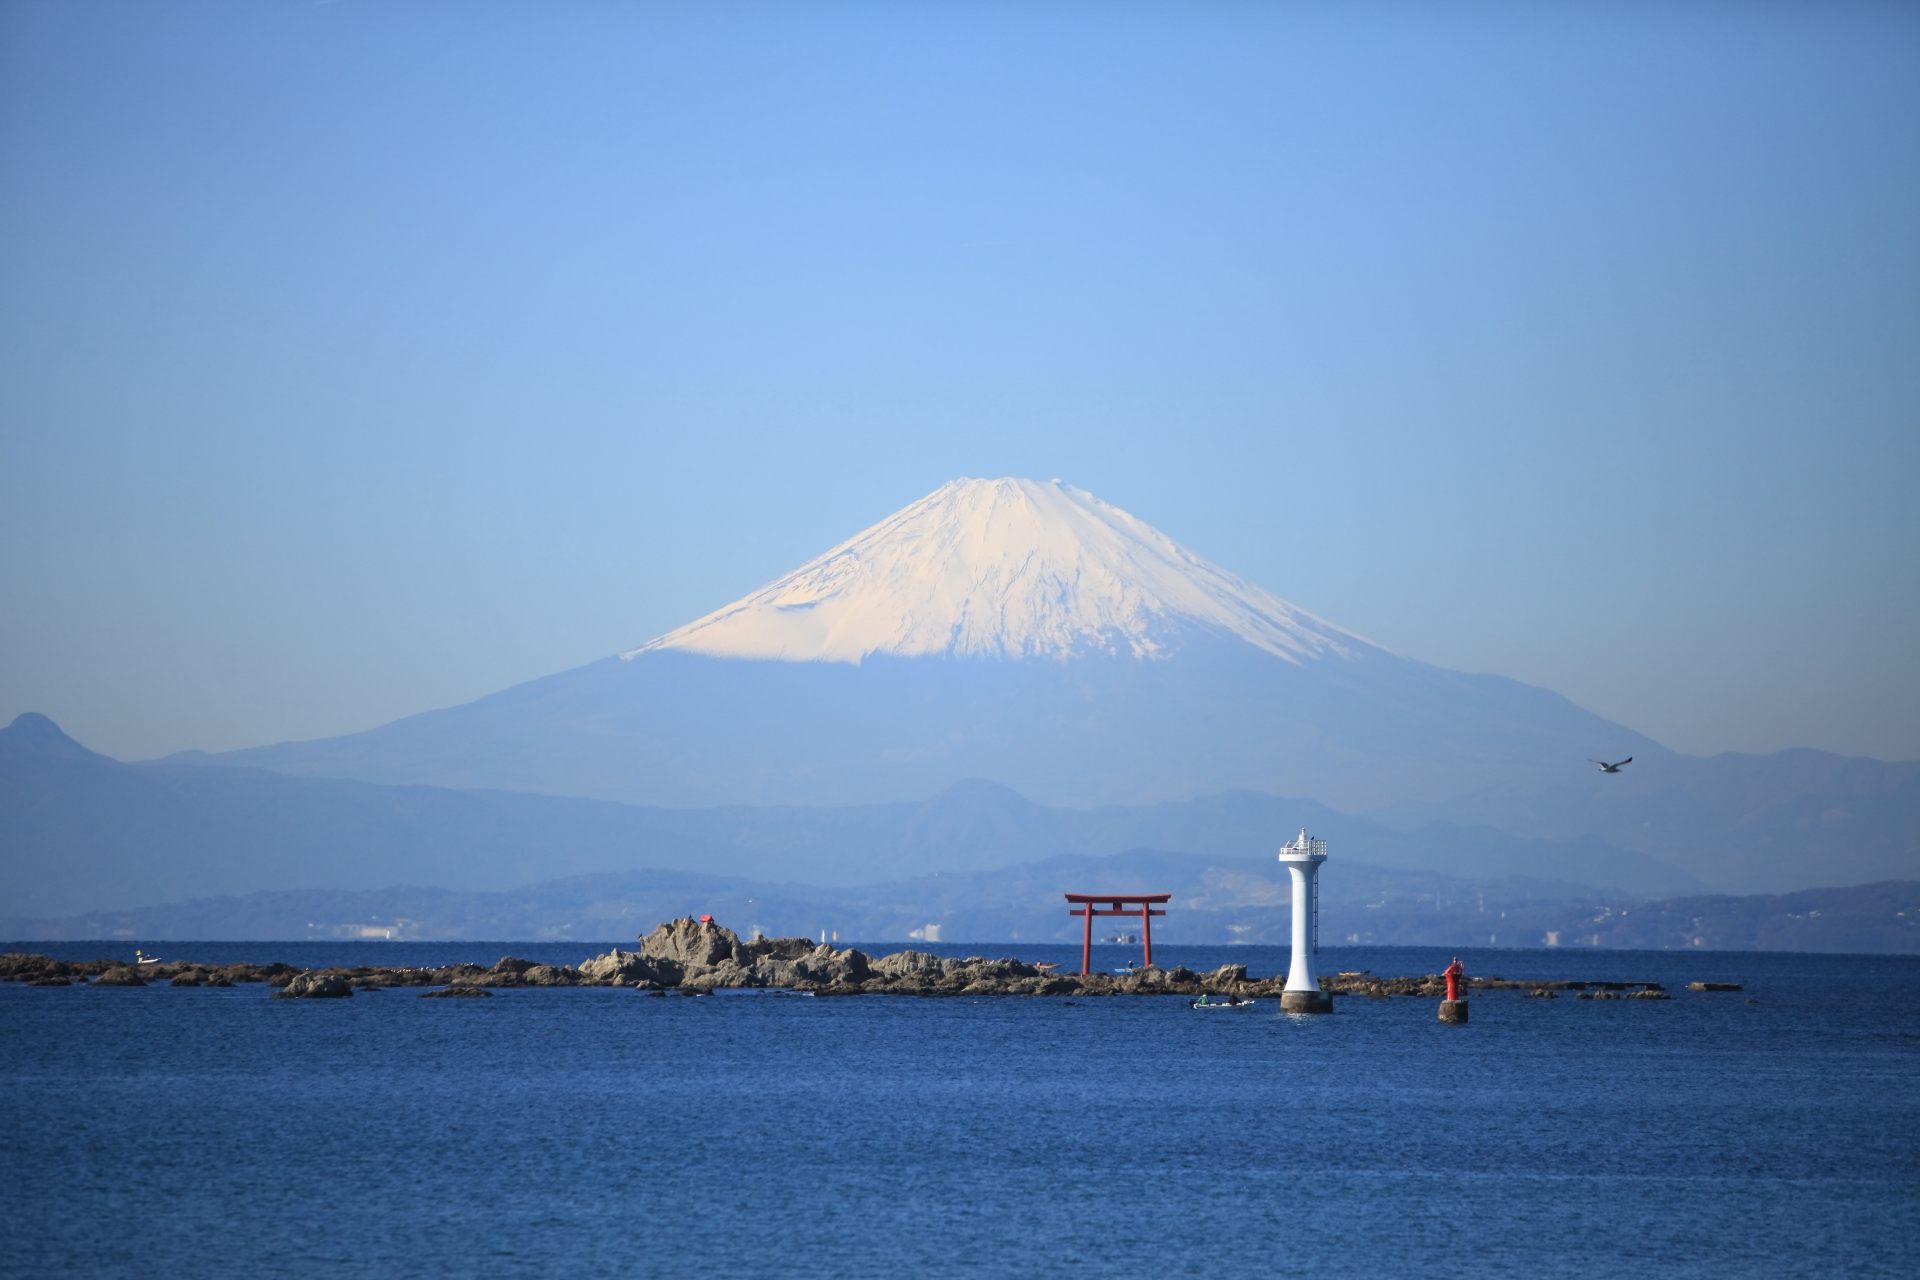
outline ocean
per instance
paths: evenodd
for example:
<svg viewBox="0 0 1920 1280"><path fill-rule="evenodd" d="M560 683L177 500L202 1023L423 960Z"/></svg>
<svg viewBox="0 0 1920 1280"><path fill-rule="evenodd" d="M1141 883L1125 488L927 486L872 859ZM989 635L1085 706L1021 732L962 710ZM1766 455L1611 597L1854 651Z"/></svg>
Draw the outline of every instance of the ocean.
<svg viewBox="0 0 1920 1280"><path fill-rule="evenodd" d="M0 1272L12 1276L891 1276L1735 1277L1920 1275L1920 957L1469 950L1469 974L1663 982L1672 1001L1533 1000L1521 992L1478 992L1467 1027L1439 1026L1433 1001L1340 999L1332 1016L1288 1017L1267 1001L1248 1011L1194 1012L1181 998L650 997L619 989L509 989L488 1000L422 1000L404 988L333 1001L274 1001L267 988L0 988L0 1140L10 1199L0 1223ZM333 964L490 963L504 954L571 964L606 948L588 943L129 943L0 945L79 959L146 949L170 958ZM1435 973L1449 956L1433 948L1326 948L1319 969ZM1161 964L1247 963L1256 976L1286 972L1285 948L1159 947ZM1077 947L973 945L927 950L1078 962ZM1740 993L1687 993L1693 980L1742 982ZM1102 947L1101 962L1122 965L1137 949Z"/></svg>

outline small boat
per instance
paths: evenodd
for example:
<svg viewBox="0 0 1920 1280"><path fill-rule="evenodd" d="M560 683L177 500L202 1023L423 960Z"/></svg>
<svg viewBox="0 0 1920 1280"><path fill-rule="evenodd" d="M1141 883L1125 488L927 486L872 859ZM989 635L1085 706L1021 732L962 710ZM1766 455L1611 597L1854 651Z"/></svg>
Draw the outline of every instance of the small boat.
<svg viewBox="0 0 1920 1280"><path fill-rule="evenodd" d="M1205 996L1190 1002L1190 1008L1210 1010L1221 1009L1247 1009L1256 1005L1257 1000L1253 998L1238 998L1210 999Z"/></svg>
<svg viewBox="0 0 1920 1280"><path fill-rule="evenodd" d="M160 963L160 957L149 957L144 955L143 952L137 949L136 952L136 965L148 965Z"/></svg>

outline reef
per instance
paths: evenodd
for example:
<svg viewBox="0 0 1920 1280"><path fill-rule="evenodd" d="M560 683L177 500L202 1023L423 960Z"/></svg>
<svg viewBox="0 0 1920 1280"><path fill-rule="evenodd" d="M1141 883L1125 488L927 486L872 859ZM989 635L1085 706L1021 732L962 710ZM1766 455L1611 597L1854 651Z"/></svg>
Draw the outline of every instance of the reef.
<svg viewBox="0 0 1920 1280"><path fill-rule="evenodd" d="M1285 985L1285 977L1251 978L1244 964L1227 964L1203 973L1181 966L1146 966L1124 973L1077 973L1009 957L945 957L911 949L873 958L855 948L839 948L802 938L741 940L733 931L709 921L682 918L657 926L632 952L617 948L572 966L553 966L507 955L489 968L471 964L411 968L374 966L304 970L283 963L206 965L188 961L160 961L130 967L120 960L70 962L32 954L0 954L0 980L41 985L125 985L224 986L260 982L285 997L339 997L391 987L440 988L450 994L520 987L625 987L648 993L707 994L719 989L788 990L816 995L1013 996L1207 995L1278 998ZM1539 980L1469 976L1468 990L1515 990L1543 999L1565 990L1590 999L1667 999L1662 984L1650 982ZM1441 974L1381 978L1363 972L1322 976L1320 989L1336 996L1440 999L1446 992Z"/></svg>

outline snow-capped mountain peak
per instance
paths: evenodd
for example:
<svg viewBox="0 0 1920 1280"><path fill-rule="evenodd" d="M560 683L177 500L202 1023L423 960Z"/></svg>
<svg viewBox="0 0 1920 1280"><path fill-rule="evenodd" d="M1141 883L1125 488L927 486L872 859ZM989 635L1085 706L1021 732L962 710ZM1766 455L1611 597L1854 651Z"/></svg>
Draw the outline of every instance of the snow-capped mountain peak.
<svg viewBox="0 0 1920 1280"><path fill-rule="evenodd" d="M871 655L1063 659L1102 651L1144 659L1168 656L1195 633L1228 633L1285 660L1352 655L1376 647L1226 572L1124 511L1062 482L1003 478L954 480L764 587L621 657L630 659L653 650L679 650L739 659L858 662Z"/></svg>

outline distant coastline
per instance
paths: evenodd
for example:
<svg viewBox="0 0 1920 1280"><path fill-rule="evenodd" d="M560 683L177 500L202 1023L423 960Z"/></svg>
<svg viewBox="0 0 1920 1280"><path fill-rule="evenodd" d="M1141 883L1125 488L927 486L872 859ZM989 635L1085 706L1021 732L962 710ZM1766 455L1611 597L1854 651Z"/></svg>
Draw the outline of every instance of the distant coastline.
<svg viewBox="0 0 1920 1280"><path fill-rule="evenodd" d="M1040 879L1082 875L1101 860L1082 860L863 888L821 889L653 870L566 879L493 893L422 888L275 891L49 919L0 918L0 938L12 943L264 940L453 942L574 937L601 942L614 922L638 925L678 914L694 902L724 918L830 921L839 936L871 944L982 940L981 945L1065 943L1070 940ZM1773 895L1701 895L1653 899L1602 893L1556 896L1515 884L1484 888L1345 861L1323 906L1329 939L1343 945L1588 950L1765 951L1843 954L1920 954L1920 881L1909 880ZM1182 855L1125 855L1123 875L1176 889L1172 926L1156 926L1156 940L1185 945L1285 945L1285 902L1223 906L1199 896L1199 879L1212 864ZM916 917L900 905L918 898L923 909ZM1382 888L1391 878L1401 885L1397 894ZM952 906L973 897L963 914Z"/></svg>

